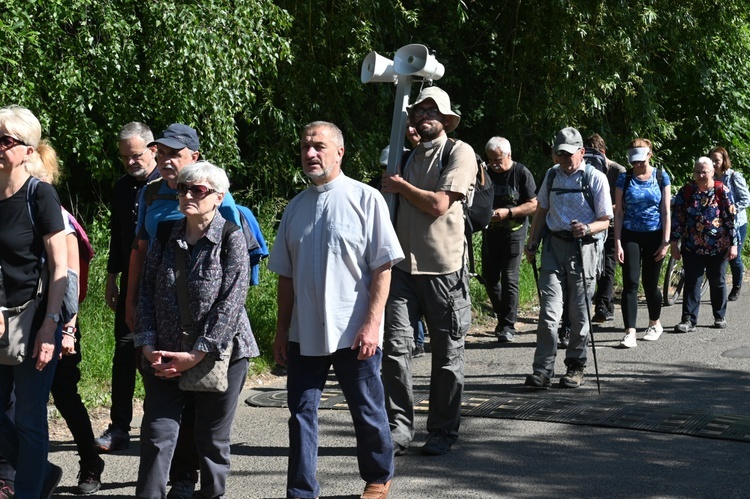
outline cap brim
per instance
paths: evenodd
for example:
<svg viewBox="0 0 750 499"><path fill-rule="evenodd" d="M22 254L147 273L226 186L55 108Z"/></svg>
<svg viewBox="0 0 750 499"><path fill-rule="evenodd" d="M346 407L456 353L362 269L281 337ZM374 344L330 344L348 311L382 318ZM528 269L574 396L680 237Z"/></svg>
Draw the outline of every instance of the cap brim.
<svg viewBox="0 0 750 499"><path fill-rule="evenodd" d="M637 153L639 154L630 155L628 158L629 163L640 162L644 161L647 159L648 155L647 153Z"/></svg>
<svg viewBox="0 0 750 499"><path fill-rule="evenodd" d="M557 153L561 151L563 151L567 152L571 154L575 154L577 151L581 149L581 147L578 147L574 145L566 144L560 144L555 147L554 152Z"/></svg>
<svg viewBox="0 0 750 499"><path fill-rule="evenodd" d="M153 145L160 144L164 145L172 149L179 150L183 149L187 147L187 145L180 141L172 138L160 138L148 144L148 148Z"/></svg>

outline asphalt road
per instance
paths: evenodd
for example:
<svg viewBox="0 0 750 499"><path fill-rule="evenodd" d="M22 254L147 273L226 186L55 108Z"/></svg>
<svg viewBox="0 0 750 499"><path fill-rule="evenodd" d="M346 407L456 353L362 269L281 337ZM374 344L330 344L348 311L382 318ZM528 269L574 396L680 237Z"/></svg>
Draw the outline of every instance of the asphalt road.
<svg viewBox="0 0 750 499"><path fill-rule="evenodd" d="M656 343L638 341L638 347L627 351L616 348L622 335L622 317L595 329L602 394L597 393L591 356L585 386L576 390L529 391L521 385L530 371L535 338L533 318L517 325L526 330L511 344L499 345L488 327L473 330L467 339L465 398L519 400L536 411L509 411L502 417L463 417L460 438L450 453L440 457L421 457L417 448L426 439L424 414L419 414L416 440L406 456L397 458L392 498L609 497L710 498L750 497L750 304L748 292L728 307L728 330L713 330L710 305L704 301L696 334L669 334L679 320L680 303L663 309L662 318L666 331ZM249 395L283 390L284 378L276 378L247 389L241 400L233 435L233 460L226 498L283 498L285 494L288 410L278 407L250 407L243 402ZM318 474L323 497L357 498L364 484L358 476L354 439L347 410L320 410L320 444ZM107 456L101 495L124 497L133 496L138 462L138 441L126 452ZM58 491L60 498L74 494L78 461L72 441L63 439L52 443L50 460L64 468L65 474ZM415 359L415 384L426 394L431 357ZM629 408L642 416L622 415L612 427L601 426L601 415ZM671 432L687 419L700 422L682 434ZM641 431L647 419L658 419L659 431ZM639 311L639 339L647 322L644 304ZM725 429L733 424L736 440L726 439ZM565 373L561 356L555 370ZM553 422L568 419L577 424Z"/></svg>

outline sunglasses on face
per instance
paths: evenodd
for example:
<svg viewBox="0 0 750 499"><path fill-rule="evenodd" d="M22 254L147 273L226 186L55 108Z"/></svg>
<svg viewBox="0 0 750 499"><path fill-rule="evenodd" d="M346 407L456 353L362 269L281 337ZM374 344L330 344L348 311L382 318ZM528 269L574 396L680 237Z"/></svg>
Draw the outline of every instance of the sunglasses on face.
<svg viewBox="0 0 750 499"><path fill-rule="evenodd" d="M185 197L189 191L192 197L192 198L200 200L217 191L204 185L197 184L188 187L186 183L177 183L177 190L179 197Z"/></svg>
<svg viewBox="0 0 750 499"><path fill-rule="evenodd" d="M16 146L21 145L26 146L26 143L16 138L9 135L3 135L0 139L0 149L5 150L9 149Z"/></svg>
<svg viewBox="0 0 750 499"><path fill-rule="evenodd" d="M432 118L436 117L440 112L437 107L431 107L426 109L424 108L414 108L413 113L414 117L420 117L425 116Z"/></svg>

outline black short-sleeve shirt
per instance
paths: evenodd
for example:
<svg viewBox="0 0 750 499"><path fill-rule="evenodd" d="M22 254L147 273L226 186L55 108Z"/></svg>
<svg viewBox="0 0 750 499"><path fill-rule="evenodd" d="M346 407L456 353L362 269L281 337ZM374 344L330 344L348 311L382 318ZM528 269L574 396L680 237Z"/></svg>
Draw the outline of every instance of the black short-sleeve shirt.
<svg viewBox="0 0 750 499"><path fill-rule="evenodd" d="M64 230L64 225L60 202L55 189L47 183L39 182L36 191L36 210L35 217L38 234L34 233L27 206L27 192L29 180L13 196L0 201L0 266L2 270L2 279L8 307L13 307L21 305L32 298L36 289L40 273L39 263L43 248L42 236Z"/></svg>
<svg viewBox="0 0 750 499"><path fill-rule="evenodd" d="M521 205L537 197L535 192L536 186L532 174L522 163L514 162L508 171L502 172L489 171L489 175L494 184L494 192L493 209L504 208L513 208ZM519 227L525 228L528 224L528 217L517 218L491 223L492 230L518 231ZM520 235L526 232L519 232Z"/></svg>

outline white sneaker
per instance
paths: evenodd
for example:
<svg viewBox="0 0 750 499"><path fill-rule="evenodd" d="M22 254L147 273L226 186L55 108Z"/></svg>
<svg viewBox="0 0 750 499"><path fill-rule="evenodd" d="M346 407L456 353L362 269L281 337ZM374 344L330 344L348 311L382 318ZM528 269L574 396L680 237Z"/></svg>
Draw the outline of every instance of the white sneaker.
<svg viewBox="0 0 750 499"><path fill-rule="evenodd" d="M636 335L634 334L626 334L621 341L619 345L620 348L633 348L637 347Z"/></svg>
<svg viewBox="0 0 750 499"><path fill-rule="evenodd" d="M642 339L646 341L654 341L658 340L663 331L663 326L656 324L658 325L651 325L647 327L645 334Z"/></svg>

